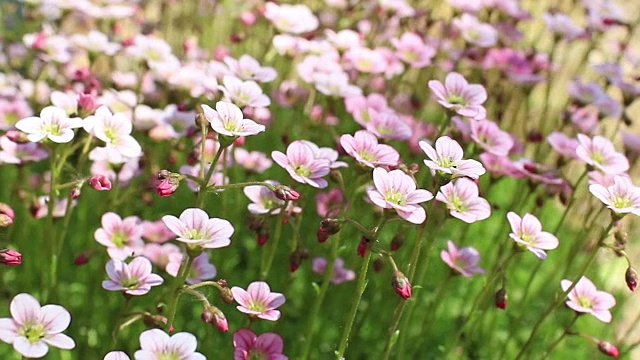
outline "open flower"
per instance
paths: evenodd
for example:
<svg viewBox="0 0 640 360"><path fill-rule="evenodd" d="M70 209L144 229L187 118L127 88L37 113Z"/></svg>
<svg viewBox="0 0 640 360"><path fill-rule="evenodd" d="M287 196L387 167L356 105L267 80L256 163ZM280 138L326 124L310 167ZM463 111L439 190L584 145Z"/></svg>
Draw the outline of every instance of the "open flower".
<svg viewBox="0 0 640 360"><path fill-rule="evenodd" d="M612 143L607 139L601 136L596 136L591 139L587 136L583 134L577 134L579 144L576 149L576 154L579 159L603 172L613 175L624 173L629 169L629 161L623 154L616 152Z"/></svg>
<svg viewBox="0 0 640 360"><path fill-rule="evenodd" d="M122 351L112 351L108 353L107 353L103 359L104 360L130 360L129 356L124 352Z"/></svg>
<svg viewBox="0 0 640 360"><path fill-rule="evenodd" d="M510 212L506 215L511 226L512 232L508 235L516 242L524 246L542 260L546 259L547 255L544 250L551 250L557 248L559 244L558 239L551 233L542 231L542 226L539 220L533 215L527 213L522 218L513 212Z"/></svg>
<svg viewBox="0 0 640 360"><path fill-rule="evenodd" d="M340 137L340 143L346 153L355 159L360 163L371 168L378 166L397 166L399 159L399 153L391 146L384 144L379 144L375 135L365 130L359 130L353 135L345 134Z"/></svg>
<svg viewBox="0 0 640 360"><path fill-rule="evenodd" d="M243 328L234 333L233 337L234 349L234 360L247 360L256 359L279 360L286 360L289 358L282 353L284 344L282 339L278 334L272 333L264 333L259 336L249 329Z"/></svg>
<svg viewBox="0 0 640 360"><path fill-rule="evenodd" d="M186 332L180 332L170 336L161 330L157 329L152 329L142 332L139 339L141 350L135 351L135 359L142 360L161 360L165 359L188 360L206 360L206 357L200 353L196 352L197 344L197 340L194 335Z"/></svg>
<svg viewBox="0 0 640 360"><path fill-rule="evenodd" d="M452 72L447 75L444 84L436 80L430 80L428 83L429 88L432 90L437 101L446 108L451 109L460 115L476 119L482 119L486 117L486 109L481 105L487 100L487 94L485 89L482 85L476 84L469 84L465 78L460 73Z"/></svg>
<svg viewBox="0 0 640 360"><path fill-rule="evenodd" d="M233 137L238 136L246 136L255 135L261 132L265 131L265 126L257 123L249 119L244 119L243 113L238 106L230 102L222 101L216 102L216 110L203 103L202 108L204 112L204 116L211 125L214 131L219 134Z"/></svg>
<svg viewBox="0 0 640 360"><path fill-rule="evenodd" d="M207 252L203 252L193 260L193 263L185 280L187 284L195 284L207 280L215 278L217 271L216 267L209 262L209 255ZM168 254L168 263L165 270L170 275L175 277L178 275L180 267L184 265L183 260L184 256L181 252L177 251Z"/></svg>
<svg viewBox="0 0 640 360"><path fill-rule="evenodd" d="M612 315L609 309L616 305L616 299L609 293L602 291L598 291L596 287L591 280L583 276L569 293L566 305L577 312L590 314L602 321L608 323L612 321ZM573 284L570 280L563 279L560 284L564 292Z"/></svg>
<svg viewBox="0 0 640 360"><path fill-rule="evenodd" d="M344 282L354 280L356 276L355 272L352 270L344 267L344 260L341 258L337 258L334 263L333 276L330 282L337 285ZM320 257L316 257L313 261L312 270L319 274L324 274L328 263L327 259Z"/></svg>
<svg viewBox="0 0 640 360"><path fill-rule="evenodd" d="M606 187L600 184L593 184L589 186L589 191L615 213L622 215L629 213L640 216L640 187L634 186L627 177L616 175L614 178L614 184L610 186Z"/></svg>
<svg viewBox="0 0 640 360"><path fill-rule="evenodd" d="M452 240L447 241L448 251L442 250L440 255L442 260L452 269L458 272L465 277L472 277L475 273L482 274L486 271L477 265L480 259L480 255L476 248L470 247L457 248Z"/></svg>
<svg viewBox="0 0 640 360"><path fill-rule="evenodd" d="M450 182L440 188L440 190L436 196L436 200L440 201L446 204L452 216L468 223L483 220L489 217L491 213L491 207L487 200L480 197L478 187L474 181L466 178L460 178L454 182Z"/></svg>
<svg viewBox="0 0 640 360"><path fill-rule="evenodd" d="M108 212L103 215L101 221L102 227L96 230L94 234L95 240L107 248L107 252L112 259L123 260L130 256L134 256L141 253L144 243L141 238L142 234L142 229L140 225L140 219L135 216L130 216L123 219L117 214L112 212Z"/></svg>
<svg viewBox="0 0 640 360"><path fill-rule="evenodd" d="M16 351L26 358L41 358L47 354L49 345L63 349L71 349L75 348L75 342L68 336L61 333L69 326L71 319L69 312L64 307L57 305L46 305L41 307L38 301L31 294L22 293L15 296L10 303L10 311L12 318L0 318L0 340L12 345Z"/></svg>
<svg viewBox="0 0 640 360"><path fill-rule="evenodd" d="M165 224L172 232L178 236L177 240L185 243L190 246L199 246L203 248L219 248L228 246L231 242L230 238L234 232L233 225L227 220L216 218L209 218L209 216L204 210L197 208L191 208L183 211L179 218L171 215L167 215L162 218Z"/></svg>
<svg viewBox="0 0 640 360"><path fill-rule="evenodd" d="M156 286L162 284L164 280L158 275L152 273L152 264L146 257L136 257L128 264L123 261L117 260L110 260L106 265L106 270L109 280L102 281L102 287L107 290L114 291L123 291L127 294L137 296L143 295L149 292L152 286Z"/></svg>
<svg viewBox="0 0 640 360"><path fill-rule="evenodd" d="M131 119L124 113L117 113L113 114L106 106L101 106L96 110L95 115L87 117L84 122L84 126L85 130L106 143L107 151L118 155L125 158L132 158L139 157L142 153L142 148L135 138L131 134L133 130L133 125Z"/></svg>
<svg viewBox="0 0 640 360"><path fill-rule="evenodd" d="M280 311L274 310L285 303L285 297L282 293L271 292L269 285L266 282L259 281L250 283L246 291L239 287L232 287L231 291L235 300L240 305L236 307L241 312L266 320L275 321L280 318Z"/></svg>
<svg viewBox="0 0 640 360"><path fill-rule="evenodd" d="M399 216L408 221L415 224L422 224L426 219L426 213L424 208L418 204L431 200L433 196L429 191L422 189L416 189L416 185L412 177L400 170L393 170L389 172L382 168L376 168L373 172L374 189L367 190L367 194L370 200L376 205L386 209L394 208Z"/></svg>
<svg viewBox="0 0 640 360"><path fill-rule="evenodd" d="M317 156L318 146L310 146L310 143L302 140L298 140L293 142L287 147L286 154L279 151L273 151L271 155L274 161L288 172L293 179L301 183L306 183L317 188L324 188L328 186L328 182L321 177L328 175L331 169L331 161L327 158Z"/></svg>
<svg viewBox="0 0 640 360"><path fill-rule="evenodd" d="M438 171L447 174L451 174L452 178L464 176L474 179L478 178L486 172L482 164L475 160L463 160L463 151L461 146L454 140L447 136L444 136L437 139L435 143L435 150L428 142L423 140L419 142L419 145L429 158L431 160L424 160L425 165L434 171Z"/></svg>
<svg viewBox="0 0 640 360"><path fill-rule="evenodd" d="M223 79L224 86L220 86L220 90L225 94L225 99L230 101L241 107L265 107L270 105L270 100L268 96L264 94L259 85L254 81L250 80L244 81L234 76L226 75Z"/></svg>
<svg viewBox="0 0 640 360"><path fill-rule="evenodd" d="M278 198L274 192L274 191L263 185L252 185L244 187L243 192L252 202L248 206L248 210L253 214L270 214L274 215L280 213L281 208L285 205L285 201ZM275 181L269 180L264 181L274 185L279 184Z"/></svg>
<svg viewBox="0 0 640 360"><path fill-rule="evenodd" d="M82 127L82 120L79 118L69 118L65 110L54 106L47 106L41 110L40 117L29 117L19 120L15 125L16 128L26 133L29 141L34 142L38 142L46 138L56 143L67 143L71 141L75 134L73 129Z"/></svg>

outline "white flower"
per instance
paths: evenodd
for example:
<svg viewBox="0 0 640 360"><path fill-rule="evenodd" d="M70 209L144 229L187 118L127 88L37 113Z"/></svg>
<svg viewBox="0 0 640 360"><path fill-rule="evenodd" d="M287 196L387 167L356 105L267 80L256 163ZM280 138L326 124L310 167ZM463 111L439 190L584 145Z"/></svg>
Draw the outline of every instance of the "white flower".
<svg viewBox="0 0 640 360"><path fill-rule="evenodd" d="M82 120L79 118L69 118L65 110L59 108L54 106L49 106L42 109L39 117L30 117L22 119L15 124L16 128L28 134L27 137L31 142L38 142L46 138L57 143L67 143L71 141L75 134L72 129L82 127Z"/></svg>
<svg viewBox="0 0 640 360"><path fill-rule="evenodd" d="M243 118L243 114L239 107L232 103L223 101L216 102L216 110L205 104L202 105L205 117L210 123L214 131L219 134L233 137L238 136L243 136L256 135L257 133L265 131L265 126L257 123L252 120Z"/></svg>

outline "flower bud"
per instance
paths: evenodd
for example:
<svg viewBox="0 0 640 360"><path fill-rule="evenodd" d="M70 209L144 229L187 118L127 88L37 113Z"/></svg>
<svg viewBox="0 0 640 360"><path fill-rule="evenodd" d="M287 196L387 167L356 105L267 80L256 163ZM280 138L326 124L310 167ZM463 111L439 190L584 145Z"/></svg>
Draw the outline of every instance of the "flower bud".
<svg viewBox="0 0 640 360"><path fill-rule="evenodd" d="M598 347L601 352L609 357L618 358L619 354L619 351L617 347L610 343L605 341L601 341L598 343Z"/></svg>
<svg viewBox="0 0 640 360"><path fill-rule="evenodd" d="M257 242L259 246L262 246L266 244L269 239L269 235L268 231L261 229L259 230L258 230L256 234L257 236Z"/></svg>
<svg viewBox="0 0 640 360"><path fill-rule="evenodd" d="M290 264L290 272L292 273L296 271L300 266L303 260L307 259L309 256L309 251L303 248L297 248L294 252L290 254L289 260Z"/></svg>
<svg viewBox="0 0 640 360"><path fill-rule="evenodd" d="M112 186L111 182L106 176L102 175L92 175L88 182L91 187L96 190L103 191L107 190L105 191L111 190Z"/></svg>
<svg viewBox="0 0 640 360"><path fill-rule="evenodd" d="M27 134L21 131L15 130L8 130L5 134L6 137L11 141L17 144L25 144L30 142L27 136Z"/></svg>
<svg viewBox="0 0 640 360"><path fill-rule="evenodd" d="M396 293L406 300L410 298L412 294L411 284L407 278L403 273L399 271L395 271L393 275L391 283Z"/></svg>
<svg viewBox="0 0 640 360"><path fill-rule="evenodd" d="M225 303L229 304L233 303L234 299L233 295L230 288L228 287L227 282L225 279L221 279L216 282L220 285L220 288L219 288L222 299Z"/></svg>
<svg viewBox="0 0 640 360"><path fill-rule="evenodd" d="M500 309L505 310L507 307L507 303L508 299L507 292L505 288L500 288L495 294L495 306Z"/></svg>
<svg viewBox="0 0 640 360"><path fill-rule="evenodd" d="M206 323L213 325L219 329L224 332L228 332L228 323L226 318L222 311L213 305L209 305L209 306L205 308L200 318Z"/></svg>
<svg viewBox="0 0 640 360"><path fill-rule="evenodd" d="M161 170L157 176L156 190L157 194L163 197L171 196L175 192L179 186L180 182L185 176L178 173L173 173L166 170Z"/></svg>
<svg viewBox="0 0 640 360"><path fill-rule="evenodd" d="M81 194L81 185L79 186L77 186L72 189L71 188L70 195L73 200L74 198L74 200L79 198Z"/></svg>
<svg viewBox="0 0 640 360"><path fill-rule="evenodd" d="M390 244L390 250L395 252L396 251L400 249L404 242L405 235L403 234L397 234L392 240Z"/></svg>
<svg viewBox="0 0 640 360"><path fill-rule="evenodd" d="M628 287L631 291L635 291L637 287L638 283L638 274L635 268L634 268L630 266L627 270L625 274L625 280Z"/></svg>
<svg viewBox="0 0 640 360"><path fill-rule="evenodd" d="M74 264L77 266L81 266L87 264L91 258L93 254L93 251L89 250L85 250L76 256L74 260Z"/></svg>
<svg viewBox="0 0 640 360"><path fill-rule="evenodd" d="M1 250L0 251L0 264L4 264L10 266L16 266L21 264L22 260L22 254L15 250L11 249L3 249Z"/></svg>
<svg viewBox="0 0 640 360"><path fill-rule="evenodd" d="M286 201L295 200L299 199L300 195L299 193L287 186L281 185L275 185L273 191L276 197L281 200Z"/></svg>
<svg viewBox="0 0 640 360"><path fill-rule="evenodd" d="M373 268L374 272L379 272L382 270L384 263L385 262L381 259L383 258L378 258L374 260L373 264Z"/></svg>
<svg viewBox="0 0 640 360"><path fill-rule="evenodd" d="M317 233L317 238L318 242L322 243L327 240L329 236L333 235L340 231L341 227L341 223L338 219L326 218L321 221L321 225Z"/></svg>
<svg viewBox="0 0 640 360"><path fill-rule="evenodd" d="M371 240L363 236L361 239L357 249L357 252L359 256L364 257L369 247L370 242Z"/></svg>

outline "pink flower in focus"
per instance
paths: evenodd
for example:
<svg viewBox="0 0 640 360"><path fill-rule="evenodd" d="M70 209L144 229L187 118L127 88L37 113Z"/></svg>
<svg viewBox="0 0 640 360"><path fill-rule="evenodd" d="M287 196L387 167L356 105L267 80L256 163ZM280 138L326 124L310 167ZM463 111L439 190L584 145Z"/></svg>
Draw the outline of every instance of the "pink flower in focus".
<svg viewBox="0 0 640 360"><path fill-rule="evenodd" d="M444 84L436 80L429 80L428 85L438 102L446 108L454 110L459 115L476 119L482 119L486 117L486 109L481 105L487 100L487 94L485 89L482 85L476 84L469 84L465 78L460 74L455 72L451 72L446 76Z"/></svg>
<svg viewBox="0 0 640 360"><path fill-rule="evenodd" d="M128 257L138 255L142 250L144 244L141 238L142 230L139 225L140 219L135 216L130 216L123 219L117 214L112 212L108 212L103 215L101 219L101 223L102 227L96 230L94 234L95 240L107 248L107 252L112 259L124 260Z"/></svg>
<svg viewBox="0 0 640 360"><path fill-rule="evenodd" d="M412 130L408 123L397 113L391 110L379 112L371 110L369 111L370 121L366 123L366 130L372 133L376 136L382 139L404 141L410 139L412 134Z"/></svg>
<svg viewBox="0 0 640 360"><path fill-rule="evenodd" d="M102 191L106 191L111 190L112 186L111 182L106 176L102 175L95 175L91 176L88 182L91 187L96 190Z"/></svg>
<svg viewBox="0 0 640 360"><path fill-rule="evenodd" d="M274 161L288 172L293 179L301 183L305 183L317 188L325 188L329 183L321 177L329 175L331 162L326 158L316 158L315 148L309 145L309 143L301 140L297 140L288 145L286 155L279 151L272 151L271 155Z"/></svg>
<svg viewBox="0 0 640 360"><path fill-rule="evenodd" d="M107 290L114 291L123 291L127 294L137 296L144 295L150 291L151 287L160 285L165 281L158 275L152 273L152 264L146 257L136 257L128 264L123 261L117 260L110 260L106 265L106 270L109 280L102 281L102 287Z"/></svg>
<svg viewBox="0 0 640 360"><path fill-rule="evenodd" d="M281 209L285 204L285 201L277 198L275 192L265 186L259 185L252 185L244 187L243 192L252 202L248 206L249 212L253 214L270 214L274 215L280 213ZM264 181L274 185L279 183L275 182L277 181L268 180Z"/></svg>
<svg viewBox="0 0 640 360"><path fill-rule="evenodd" d="M474 247L465 247L458 249L452 240L447 240L448 251L443 250L440 254L441 259L451 268L466 277L472 277L475 273L484 274L485 270L481 268L477 265L480 259L480 254Z"/></svg>
<svg viewBox="0 0 640 360"><path fill-rule="evenodd" d="M486 151L501 156L507 156L514 145L513 139L509 133L501 130L495 122L484 119L472 120L470 124L471 134L471 138Z"/></svg>
<svg viewBox="0 0 640 360"><path fill-rule="evenodd" d="M78 118L69 118L65 110L52 106L48 106L42 109L39 117L28 117L20 120L14 125L17 129L22 131L27 134L27 138L32 142L38 142L46 138L56 143L67 143L71 141L75 134L73 129L82 127L82 119Z"/></svg>
<svg viewBox="0 0 640 360"><path fill-rule="evenodd" d="M269 106L271 102L268 96L265 95L259 85L254 81L250 80L244 81L234 76L226 75L223 79L223 86L220 86L220 90L225 94L225 100L232 102L240 107L244 107L248 106L253 107L264 107Z"/></svg>
<svg viewBox="0 0 640 360"><path fill-rule="evenodd" d="M71 319L70 313L63 307L59 305L49 305L41 306L37 300L30 294L22 293L15 296L10 303L10 311L12 318L0 318L0 340L13 346L16 351L26 358L42 358L48 353L49 345L62 349L69 350L75 348L75 343L71 337L61 333L69 327Z"/></svg>
<svg viewBox="0 0 640 360"><path fill-rule="evenodd" d="M579 159L603 172L614 175L626 172L629 168L629 164L628 160L623 154L616 152L612 143L607 139L601 136L596 136L591 139L584 134L577 134L579 145L575 151Z"/></svg>
<svg viewBox="0 0 640 360"><path fill-rule="evenodd" d="M259 281L250 283L246 291L238 286L231 289L234 299L239 305L237 309L242 312L265 320L275 321L280 318L280 311L274 310L285 303L285 296L280 293L271 292L269 285L266 282Z"/></svg>
<svg viewBox="0 0 640 360"><path fill-rule="evenodd" d="M344 267L344 260L341 258L337 258L334 263L333 276L330 282L337 285L344 282L354 280L355 278L355 272L351 270ZM328 262L325 258L318 257L313 260L312 270L317 273L321 275L325 273Z"/></svg>
<svg viewBox="0 0 640 360"><path fill-rule="evenodd" d="M142 148L135 138L131 134L133 130L133 125L131 119L124 113L113 113L105 106L101 106L96 110L95 115L87 117L84 121L83 126L85 130L106 143L107 152L112 152L126 158L133 158L142 155Z"/></svg>
<svg viewBox="0 0 640 360"><path fill-rule="evenodd" d="M206 360L207 358L200 353L196 352L197 344L197 340L194 335L186 332L180 332L170 336L162 330L156 329L152 329L142 332L139 338L141 350L136 351L134 357L138 360L162 360L166 359L193 360Z"/></svg>
<svg viewBox="0 0 640 360"><path fill-rule="evenodd" d="M399 159L399 153L391 146L384 144L379 144L377 138L371 133L365 130L358 130L354 136L345 134L340 137L340 144L348 155L352 157L362 164L369 167L374 168L378 166L397 166Z"/></svg>
<svg viewBox="0 0 640 360"><path fill-rule="evenodd" d="M185 210L181 213L180 218L170 215L163 216L162 219L167 227L177 236L177 240L186 244L191 247L201 247L206 249L219 248L228 246L231 242L230 238L234 232L233 226L229 221L218 218L209 218L209 216L204 210L197 208L190 208Z"/></svg>
<svg viewBox="0 0 640 360"><path fill-rule="evenodd" d="M615 213L621 216L628 213L640 216L640 187L634 186L630 180L627 177L618 175L614 177L614 184L610 186L606 187L600 184L593 184L589 186L589 191Z"/></svg>
<svg viewBox="0 0 640 360"><path fill-rule="evenodd" d="M610 323L612 319L612 315L609 309L616 305L616 299L610 294L603 291L598 291L596 287L591 280L583 276L569 293L566 305L575 311L581 313L587 313L606 323ZM567 291L573 283L569 280L563 279L561 282L562 291Z"/></svg>
<svg viewBox="0 0 640 360"><path fill-rule="evenodd" d="M420 141L419 144L430 160L424 160L425 165L434 171L438 171L447 174L451 174L453 178L465 176L470 178L475 179L482 175L486 172L482 164L475 160L463 160L463 151L461 146L454 140L447 136L444 136L437 139L435 143L435 149L426 141Z"/></svg>
<svg viewBox="0 0 640 360"><path fill-rule="evenodd" d="M373 179L375 188L367 190L367 194L372 203L380 207L387 209L395 209L399 216L408 221L415 224L420 224L424 222L426 218L426 213L424 208L418 204L433 199L433 195L428 191L423 189L416 189L416 185L412 177L400 170L393 170L389 172L382 168L376 168L373 172Z"/></svg>
<svg viewBox="0 0 640 360"><path fill-rule="evenodd" d="M548 256L544 250L551 250L557 248L559 243L557 238L551 233L542 231L542 226L540 222L535 216L528 213L523 216L522 218L513 212L508 212L507 218L511 226L512 233L508 234L512 239L525 247L539 258L543 260Z"/></svg>
<svg viewBox="0 0 640 360"><path fill-rule="evenodd" d="M216 102L216 110L213 109L205 104L201 105L204 112L204 116L211 125L214 131L219 134L233 137L240 136L246 136L255 135L261 132L265 131L265 126L254 122L253 120L243 118L243 114L239 107L232 103L223 101Z"/></svg>
<svg viewBox="0 0 640 360"><path fill-rule="evenodd" d="M440 188L440 190L436 196L436 200L440 201L446 204L452 216L468 223L479 221L486 219L491 215L491 207L487 200L479 197L479 192L477 184L472 180L465 178L460 178L454 182L450 182Z"/></svg>
<svg viewBox="0 0 640 360"><path fill-rule="evenodd" d="M263 333L262 335L258 336L249 329L243 328L234 333L233 337L234 349L234 360L249 360L254 359L277 360L288 360L288 357L283 354L283 343L282 339L278 334L272 333Z"/></svg>

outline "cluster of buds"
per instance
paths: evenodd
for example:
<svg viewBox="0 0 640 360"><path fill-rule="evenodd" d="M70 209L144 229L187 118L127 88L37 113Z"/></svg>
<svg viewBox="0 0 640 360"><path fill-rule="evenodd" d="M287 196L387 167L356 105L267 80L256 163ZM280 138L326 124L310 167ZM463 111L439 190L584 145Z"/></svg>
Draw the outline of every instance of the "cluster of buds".
<svg viewBox="0 0 640 360"><path fill-rule="evenodd" d="M157 194L163 197L167 197L172 195L176 191L180 184L180 181L186 177L178 173L174 173L167 170L161 170L157 176L157 181L155 186Z"/></svg>
<svg viewBox="0 0 640 360"><path fill-rule="evenodd" d="M224 332L228 332L228 322L224 314L220 309L212 305L208 305L210 306L206 306L202 314L201 313L201 318L204 322L212 325L216 327L220 330Z"/></svg>
<svg viewBox="0 0 640 360"><path fill-rule="evenodd" d="M317 232L317 241L321 243L325 242L331 235L338 233L341 229L341 222L336 219L327 218L321 221L320 229Z"/></svg>
<svg viewBox="0 0 640 360"><path fill-rule="evenodd" d="M222 299L225 303L229 304L233 303L234 299L233 295L230 288L229 288L226 280L225 279L221 279L216 282L220 286L218 287Z"/></svg>
<svg viewBox="0 0 640 360"><path fill-rule="evenodd" d="M410 280L401 272L396 270L393 275L391 283L396 293L406 300L410 298L412 294L412 290Z"/></svg>
<svg viewBox="0 0 640 360"><path fill-rule="evenodd" d="M22 254L19 252L15 250L9 249L4 249L0 250L0 264L4 264L10 266L16 266L21 264L22 260Z"/></svg>
<svg viewBox="0 0 640 360"><path fill-rule="evenodd" d="M309 258L309 251L306 249L298 247L295 251L290 254L289 258L290 268L290 272L294 272L297 271L301 264L303 260L305 260Z"/></svg>

